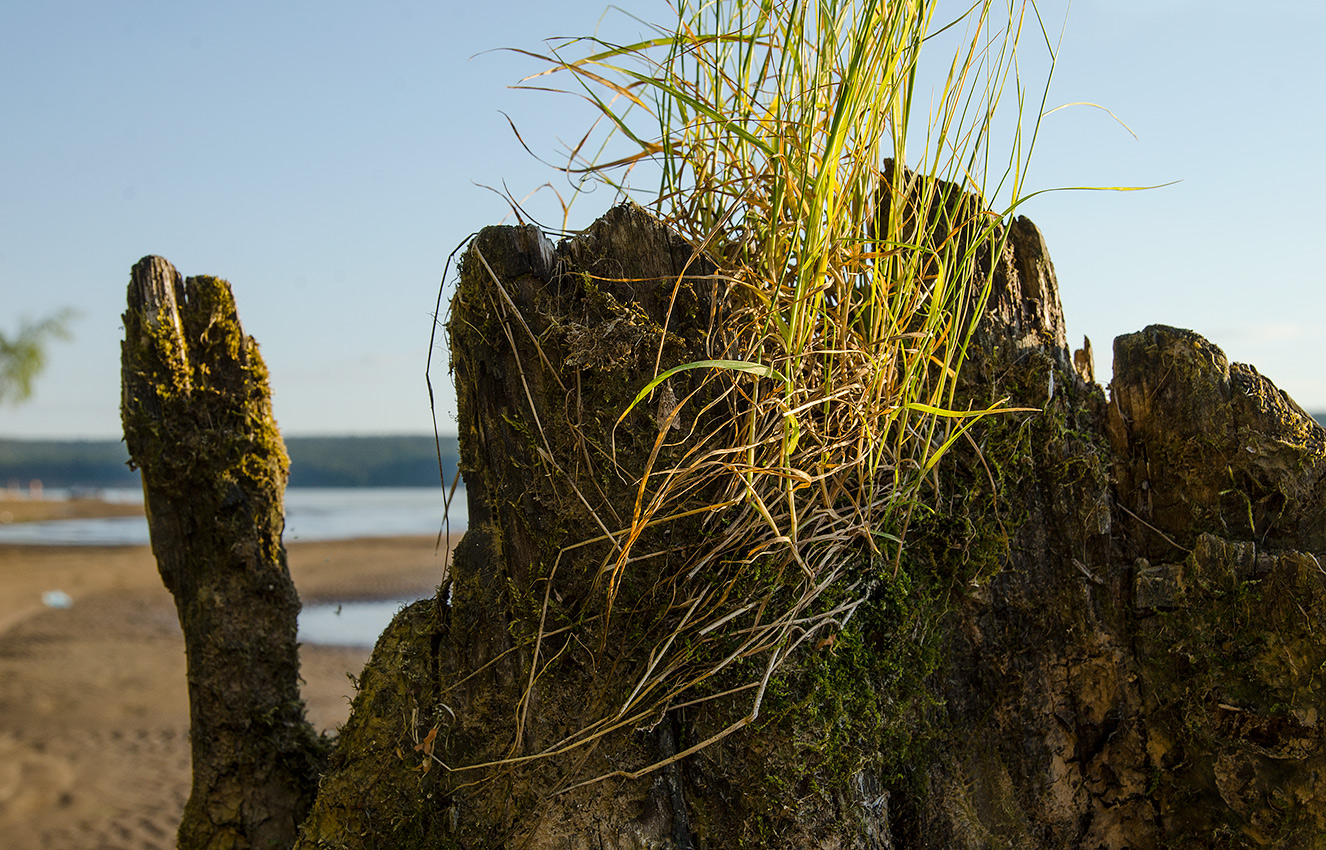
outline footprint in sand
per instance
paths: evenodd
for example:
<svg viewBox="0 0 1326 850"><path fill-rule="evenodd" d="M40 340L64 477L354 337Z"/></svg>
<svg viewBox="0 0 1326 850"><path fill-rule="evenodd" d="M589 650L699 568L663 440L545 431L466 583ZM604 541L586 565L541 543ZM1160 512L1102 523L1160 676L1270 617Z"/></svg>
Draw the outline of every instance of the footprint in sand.
<svg viewBox="0 0 1326 850"><path fill-rule="evenodd" d="M75 773L68 761L50 754L40 752L22 742L13 734L0 734L0 814L10 817L23 817L40 810L58 805L63 797L68 795L74 783Z"/></svg>

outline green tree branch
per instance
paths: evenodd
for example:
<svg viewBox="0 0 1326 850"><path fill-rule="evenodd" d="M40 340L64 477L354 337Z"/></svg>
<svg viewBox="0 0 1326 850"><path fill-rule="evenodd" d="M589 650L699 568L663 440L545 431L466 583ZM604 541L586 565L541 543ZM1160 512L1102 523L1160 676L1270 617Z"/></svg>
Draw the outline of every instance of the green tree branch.
<svg viewBox="0 0 1326 850"><path fill-rule="evenodd" d="M46 346L51 339L69 339L71 335L67 327L78 313L71 308L65 308L55 314L34 323L23 319L16 334L12 336L0 333L0 404L19 404L31 397L35 379L44 367L46 360Z"/></svg>

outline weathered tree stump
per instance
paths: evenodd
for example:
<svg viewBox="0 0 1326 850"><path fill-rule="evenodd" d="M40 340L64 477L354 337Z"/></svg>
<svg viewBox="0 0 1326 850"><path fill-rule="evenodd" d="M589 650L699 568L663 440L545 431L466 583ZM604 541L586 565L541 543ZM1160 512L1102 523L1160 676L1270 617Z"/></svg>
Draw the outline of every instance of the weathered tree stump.
<svg viewBox="0 0 1326 850"><path fill-rule="evenodd" d="M290 847L312 800L326 746L305 719L298 688L296 620L300 604L288 572L283 544L283 495L289 463L271 411L267 372L254 340L243 333L229 284L210 276L184 279L163 257L146 257L133 267L124 318L122 418L130 458L141 471L152 545L163 581L173 595L186 643L194 782L178 835L181 850Z"/></svg>
<svg viewBox="0 0 1326 850"><path fill-rule="evenodd" d="M694 521L639 526L651 553L614 572L610 539L641 501L640 469L675 470L686 452L723 448L704 421L709 386L688 372L672 388L695 397L675 434L675 399L657 398L618 417L654 370L722 355L723 299L715 269L639 208L624 206L555 248L534 228L485 228L466 255L450 321L471 521L443 593L403 610L380 640L311 805L321 746L303 719L295 685L295 611L280 541L285 456L271 418L262 360L240 329L228 287L208 277L182 281L166 261L149 257L135 268L126 322L124 424L132 458L143 469L154 547L188 641L196 781L180 836L181 848L288 846L301 816L298 849L706 850L731 847L1129 850L1326 847L1326 570L1326 433L1273 384L1192 332L1158 326L1116 340L1112 400L1084 377L1068 348L1053 267L1038 229L1024 218L1012 222L960 383L960 403L983 409L1002 399L1040 412L986 418L946 460L911 526L896 575L876 571L849 624L786 662L770 680L759 721L717 738L743 711L751 664L637 716L611 715L652 666L661 624L687 610L672 580L715 529Z"/></svg>
<svg viewBox="0 0 1326 850"><path fill-rule="evenodd" d="M640 777L616 776L576 789L577 782L666 759L683 746L671 733L676 717L649 717L597 737L582 734L641 671L638 625L670 602L649 595L680 558L661 557L634 563L617 588L618 617L591 616L608 585L599 571L611 548L603 533L629 524L644 464L663 429L678 436L657 449L656 467L666 470L694 445L683 437L696 423L672 430L659 403L640 404L621 424L617 420L661 355L661 368L714 356L707 347L717 318L713 267L640 207L622 205L579 237L554 248L535 227L487 228L467 252L449 324L459 404L461 461L469 499L469 526L452 562L449 597L407 608L377 645L379 663L366 668L355 712L345 728L299 847L546 847L551 835L609 841L604 847L691 846L684 791L675 765ZM592 803L606 796L633 801L608 815ZM674 383L679 396L699 388L700 377L685 374ZM557 755L546 755L575 740L589 742ZM674 529L679 545L691 526L679 521Z"/></svg>
<svg viewBox="0 0 1326 850"><path fill-rule="evenodd" d="M584 236L553 248L532 228L486 228L466 261L451 321L471 526L456 554L451 597L407 608L380 641L300 842L299 848L759 848L1160 850L1164 848L1326 848L1326 678L1326 572L1326 434L1268 381L1192 333L1158 326L1117 340L1113 401L1081 375L1069 350L1053 267L1038 229L1024 218L1013 221L961 384L962 400L982 409L1001 399L1042 412L988 418L946 460L904 546L901 584L883 579L846 629L778 672L759 723L649 775L634 772L722 727L732 711L719 700L672 711L565 759L525 760L599 715L602 693L631 687L638 668L621 634L569 617L539 650L560 660L531 677L531 648L545 594L559 594L557 611L574 614L574 597L594 592L592 558L553 563L558 551L599 534L583 508L629 510L631 489L602 451L610 437L627 459L647 449L665 420L663 408L639 409L614 433L614 419L655 364L640 359L639 342L660 330L660 279L680 279L690 255L639 210L615 209ZM704 355L705 299L697 297L662 366ZM641 564L642 588L666 564ZM563 441L571 419L588 441ZM575 782L618 771L588 787Z"/></svg>

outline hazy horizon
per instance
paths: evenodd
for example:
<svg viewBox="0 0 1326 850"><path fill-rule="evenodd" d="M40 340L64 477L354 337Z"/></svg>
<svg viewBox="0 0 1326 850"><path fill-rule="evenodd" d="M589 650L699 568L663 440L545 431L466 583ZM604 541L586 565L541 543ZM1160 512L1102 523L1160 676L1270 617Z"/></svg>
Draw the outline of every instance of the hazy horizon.
<svg viewBox="0 0 1326 850"><path fill-rule="evenodd" d="M560 139L580 138L586 114L568 99L507 88L540 65L500 47L540 50L544 37L599 31L607 37L635 38L645 26L601 2L541 3L520 0L495 12L477 5L437 7L401 0L366 7L338 0L327 3L184 5L149 1L128 9L87 2L10 5L0 12L0 108L7 119L0 150L0 287L5 303L0 332L73 306L72 342L55 341L31 403L0 408L0 436L118 439L120 317L130 268L144 254L159 253L186 275L213 274L233 282L245 330L258 340L271 374L276 420L290 435L429 434L434 428L424 376L438 287L449 254L470 232L508 217L507 203L483 186L506 187L520 199L547 181L568 184L525 152L502 113L509 114L535 152L554 159ZM1019 209L1043 230L1057 271L1072 347L1090 335L1102 384L1110 375L1111 339L1159 323L1191 328L1222 348L1232 361L1251 363L1309 410L1326 410L1326 290L1316 253L1326 175L1317 155L1326 109L1316 94L1316 35L1326 24L1326 5L1270 0L1253 17L1226 0L1078 0L1072 4L1046 109L1086 100L1109 108L1137 137L1100 109L1077 105L1045 117L1029 177L1031 188L1176 184L1144 193L1050 193ZM433 351L439 429L456 433L445 346ZM611 205L610 191L578 199L572 225L583 226ZM560 224L555 200L546 189L527 205L550 225ZM618 4L643 20L667 20L666 2ZM1024 40L1027 69L1038 68L1039 28ZM1060 21L1047 18L1050 39L1058 39Z"/></svg>

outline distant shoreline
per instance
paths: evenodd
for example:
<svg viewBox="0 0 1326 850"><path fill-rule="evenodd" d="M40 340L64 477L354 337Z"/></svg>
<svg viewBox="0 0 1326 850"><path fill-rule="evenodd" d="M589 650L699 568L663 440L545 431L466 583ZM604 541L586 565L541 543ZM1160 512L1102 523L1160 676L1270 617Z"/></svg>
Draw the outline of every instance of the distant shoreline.
<svg viewBox="0 0 1326 850"><path fill-rule="evenodd" d="M431 435L391 435L385 436L289 437L285 440L291 463L289 486L296 487L417 487L449 484L457 469L458 452L456 436L440 437L441 464L439 468L439 439ZM129 468L127 449L121 440L34 440L0 439L0 491L9 488L26 488L30 481L39 480L44 487L84 489L139 487L139 473Z"/></svg>

